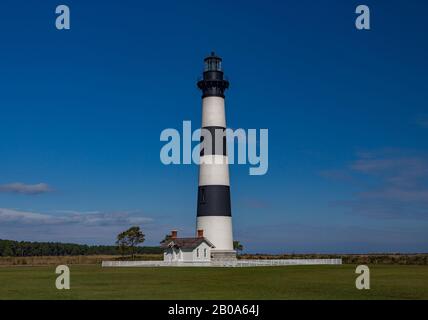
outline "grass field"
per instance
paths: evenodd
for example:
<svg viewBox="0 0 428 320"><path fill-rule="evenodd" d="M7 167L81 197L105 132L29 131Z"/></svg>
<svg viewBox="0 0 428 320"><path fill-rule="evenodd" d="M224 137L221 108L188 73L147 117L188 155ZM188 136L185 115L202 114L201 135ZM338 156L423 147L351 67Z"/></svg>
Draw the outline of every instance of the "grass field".
<svg viewBox="0 0 428 320"><path fill-rule="evenodd" d="M371 278L371 290L359 290L355 289L355 265L331 266L301 266L242 268L104 268L94 265L82 266L73 264L70 268L71 274L71 290L56 290L55 285L56 274L54 266L26 267L0 267L0 299L428 299L428 266L390 266L382 265L370 266Z"/></svg>

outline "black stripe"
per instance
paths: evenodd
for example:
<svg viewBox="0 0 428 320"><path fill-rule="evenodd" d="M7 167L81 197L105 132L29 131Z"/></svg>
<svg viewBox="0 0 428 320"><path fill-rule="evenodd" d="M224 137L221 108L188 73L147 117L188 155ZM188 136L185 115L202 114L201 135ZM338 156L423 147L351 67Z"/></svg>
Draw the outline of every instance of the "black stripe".
<svg viewBox="0 0 428 320"><path fill-rule="evenodd" d="M200 186L198 189L198 197L197 212L197 216L231 216L230 188L229 186L213 185L208 186Z"/></svg>
<svg viewBox="0 0 428 320"><path fill-rule="evenodd" d="M200 156L209 155L220 155L227 156L227 150L226 137L225 132L226 128L218 126L210 126L202 128L201 133L201 149ZM210 139L205 139L206 134L211 136L211 148L208 143ZM218 150L216 150L216 141L220 141L219 142Z"/></svg>
<svg viewBox="0 0 428 320"><path fill-rule="evenodd" d="M229 87L229 81L224 80L224 75L222 71L217 70L215 71L205 71L203 74L203 79L197 82L197 86L201 89L203 94L202 98L213 96L225 98L225 92Z"/></svg>

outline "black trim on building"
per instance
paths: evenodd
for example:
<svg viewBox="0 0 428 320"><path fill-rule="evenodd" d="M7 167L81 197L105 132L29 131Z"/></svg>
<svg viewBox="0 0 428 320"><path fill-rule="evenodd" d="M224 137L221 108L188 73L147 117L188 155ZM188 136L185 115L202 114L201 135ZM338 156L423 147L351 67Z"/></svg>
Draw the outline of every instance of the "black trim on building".
<svg viewBox="0 0 428 320"><path fill-rule="evenodd" d="M226 156L227 154L226 128L218 126L211 126L202 128L201 133L201 147L200 156L209 155L221 155ZM204 142L206 133L211 135L211 148L206 141ZM216 141L219 141L218 151L216 148Z"/></svg>
<svg viewBox="0 0 428 320"><path fill-rule="evenodd" d="M229 88L229 81L225 80L221 65L222 59L213 53L203 60L205 61L205 66L203 74L203 79L197 82L198 88L202 90L202 98L214 96L225 98L224 92Z"/></svg>
<svg viewBox="0 0 428 320"><path fill-rule="evenodd" d="M213 185L207 186L199 186L198 193L197 216L231 216L230 188L229 186Z"/></svg>
<svg viewBox="0 0 428 320"><path fill-rule="evenodd" d="M226 90L229 86L229 82L226 80L202 80L197 83L199 89L203 90L202 91L202 98L214 96L219 97L225 98L225 94L224 94ZM222 72L218 72L219 74L223 74Z"/></svg>

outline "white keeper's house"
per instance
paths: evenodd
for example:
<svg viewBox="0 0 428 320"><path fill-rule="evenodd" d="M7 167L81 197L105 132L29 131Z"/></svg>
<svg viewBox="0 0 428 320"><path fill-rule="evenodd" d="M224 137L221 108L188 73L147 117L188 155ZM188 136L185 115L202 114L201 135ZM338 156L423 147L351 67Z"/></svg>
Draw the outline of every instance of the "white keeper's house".
<svg viewBox="0 0 428 320"><path fill-rule="evenodd" d="M207 239L203 235L203 230L198 230L198 234L197 237L189 238L177 238L177 231L172 231L169 239L163 242L161 246L164 250L164 261L169 263L178 262L211 262L211 249L215 248L213 244Z"/></svg>

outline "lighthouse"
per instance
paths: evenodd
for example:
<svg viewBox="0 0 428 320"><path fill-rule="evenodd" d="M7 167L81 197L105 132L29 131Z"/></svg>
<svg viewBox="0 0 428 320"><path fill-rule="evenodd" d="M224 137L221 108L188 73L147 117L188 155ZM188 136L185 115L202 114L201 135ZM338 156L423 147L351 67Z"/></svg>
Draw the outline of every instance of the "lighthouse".
<svg viewBox="0 0 428 320"><path fill-rule="evenodd" d="M211 255L214 260L225 260L236 259L236 253L233 248L232 221L230 193L229 168L225 134L226 127L225 106L225 91L229 88L229 83L224 77L222 66L222 59L214 53L204 59L204 70L202 79L196 84L202 92L202 122L201 145L197 207L197 215L196 228L198 233L203 232L204 237L212 243L214 247L211 251Z"/></svg>

